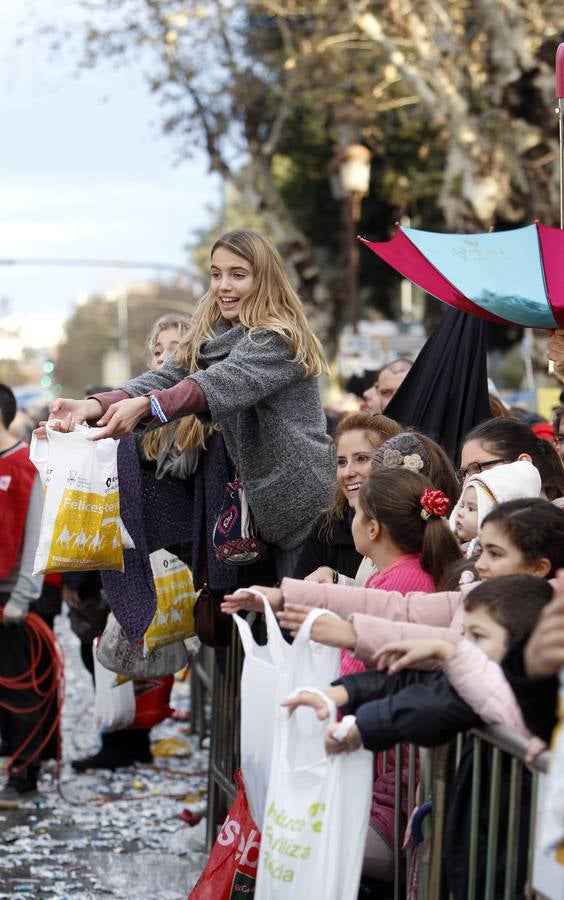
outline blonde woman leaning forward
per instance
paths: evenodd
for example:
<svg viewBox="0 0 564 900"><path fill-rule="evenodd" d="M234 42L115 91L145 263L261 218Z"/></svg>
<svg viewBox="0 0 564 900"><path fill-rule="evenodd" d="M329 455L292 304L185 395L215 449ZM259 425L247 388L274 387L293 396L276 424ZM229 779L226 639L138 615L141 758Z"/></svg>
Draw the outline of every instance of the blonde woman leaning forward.
<svg viewBox="0 0 564 900"><path fill-rule="evenodd" d="M122 437L141 425L156 426L188 414L198 414L193 437L194 446L203 443L202 424L216 424L221 428L230 455L242 481L261 537L272 545L279 577L292 572L300 547L318 513L330 503L335 462L320 399L317 377L328 367L320 344L310 329L301 304L286 275L280 255L268 239L253 231L240 230L226 233L211 248L210 287L199 303L190 330L178 346L175 356L157 371L146 373L124 384L119 391L96 395L83 401L61 399L53 403L51 418L63 419L62 428L71 428L75 422L88 420L104 427L99 437Z"/></svg>

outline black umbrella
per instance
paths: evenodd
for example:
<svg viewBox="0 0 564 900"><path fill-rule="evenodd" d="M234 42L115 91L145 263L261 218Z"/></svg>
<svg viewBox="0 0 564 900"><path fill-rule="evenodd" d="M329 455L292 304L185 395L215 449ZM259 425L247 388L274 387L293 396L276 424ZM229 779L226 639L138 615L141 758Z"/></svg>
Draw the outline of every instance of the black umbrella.
<svg viewBox="0 0 564 900"><path fill-rule="evenodd" d="M464 437L473 427L490 416L487 380L486 321L452 308L445 314L419 353L413 366L385 410L385 414L405 426L420 430L438 442L453 461Z"/></svg>

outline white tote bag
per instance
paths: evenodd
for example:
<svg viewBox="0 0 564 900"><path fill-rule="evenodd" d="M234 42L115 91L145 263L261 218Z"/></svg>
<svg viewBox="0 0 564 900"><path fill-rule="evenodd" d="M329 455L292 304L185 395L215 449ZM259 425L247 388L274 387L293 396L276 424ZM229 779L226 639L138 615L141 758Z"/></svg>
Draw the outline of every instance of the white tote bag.
<svg viewBox="0 0 564 900"><path fill-rule="evenodd" d="M103 732L109 732L127 728L133 721L135 717L135 699L133 682L131 680L119 685L115 685L115 674L104 667L97 658L97 638L93 643L93 650L95 689L95 700L94 709L95 725Z"/></svg>
<svg viewBox="0 0 564 900"><path fill-rule="evenodd" d="M91 437L101 430L77 425L74 431L67 433L58 432L47 425L47 442L34 439L30 449L30 459L36 465L45 489L45 494L40 533L33 574L70 571L113 570L123 571L123 549L134 545L120 518L117 460L118 441L109 438L94 442Z"/></svg>
<svg viewBox="0 0 564 900"><path fill-rule="evenodd" d="M355 752L327 756L324 747L324 733L328 724L336 721L336 707L331 701L323 695L330 712L329 721L320 722L311 708L304 708L314 726L304 733L299 717L282 709L278 717L263 827L254 900L294 900L300 898L331 900L357 900L372 794L373 754L361 748ZM308 686L302 690L316 690Z"/></svg>
<svg viewBox="0 0 564 900"><path fill-rule="evenodd" d="M316 688L325 688L334 680L339 677L341 650L311 640L311 629L318 618L324 615L328 615L339 618L335 613L326 609L312 608L300 628L291 646L283 673L279 683L280 697L280 702L299 686L305 684L309 684ZM308 714L307 719L307 727L312 723ZM302 712L298 709L297 713Z"/></svg>
<svg viewBox="0 0 564 900"><path fill-rule="evenodd" d="M327 614L328 610L312 609L291 646L284 640L277 620L265 596L255 592L262 598L267 629L267 644L257 645L247 621L238 615L233 615L245 653L241 679L241 769L251 812L259 828L262 822L269 778L275 727L281 701L300 684L306 683L318 687L327 687L339 674L340 650L316 643L310 639L312 625L320 615ZM300 719L304 732L316 728L306 710L298 710L296 714Z"/></svg>
<svg viewBox="0 0 564 900"><path fill-rule="evenodd" d="M291 647L284 639L272 609L264 596L260 595L263 601L267 630L267 642L264 646L256 643L247 620L238 615L232 616L239 632L245 654L241 678L241 769L251 813L259 828L262 820L270 771L270 765L274 736L274 729L280 695L279 680Z"/></svg>

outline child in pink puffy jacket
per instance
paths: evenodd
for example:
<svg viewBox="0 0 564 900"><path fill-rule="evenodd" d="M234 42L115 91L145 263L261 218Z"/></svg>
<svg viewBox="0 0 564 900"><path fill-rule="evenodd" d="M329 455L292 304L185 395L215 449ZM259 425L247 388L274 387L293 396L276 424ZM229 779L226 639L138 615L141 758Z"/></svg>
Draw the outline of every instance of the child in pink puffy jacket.
<svg viewBox="0 0 564 900"><path fill-rule="evenodd" d="M538 618L540 610L551 598L553 590L548 581L527 575L505 575L479 583L464 598L463 639L457 642L442 638L421 638L387 643L379 652L376 659L376 668L394 674L406 668L421 668L430 664L441 669L458 694L486 723L503 725L524 736L528 735L517 701L503 673L500 664L510 644L524 631L531 630Z"/></svg>

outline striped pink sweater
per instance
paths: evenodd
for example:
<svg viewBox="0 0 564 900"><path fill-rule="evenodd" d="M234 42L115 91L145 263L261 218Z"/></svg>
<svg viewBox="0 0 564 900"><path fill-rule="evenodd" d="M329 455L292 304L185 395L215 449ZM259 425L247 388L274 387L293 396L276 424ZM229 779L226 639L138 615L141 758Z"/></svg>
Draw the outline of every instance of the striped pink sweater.
<svg viewBox="0 0 564 900"><path fill-rule="evenodd" d="M430 574L423 569L419 555L407 555L402 557L381 571L372 574L367 580L363 587L373 589L394 590L404 594L414 591L435 592L435 584ZM365 670L365 664L351 655L350 651L344 650L341 655L340 676L361 672Z"/></svg>

